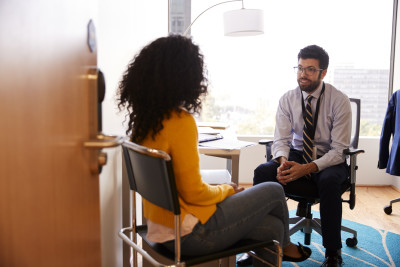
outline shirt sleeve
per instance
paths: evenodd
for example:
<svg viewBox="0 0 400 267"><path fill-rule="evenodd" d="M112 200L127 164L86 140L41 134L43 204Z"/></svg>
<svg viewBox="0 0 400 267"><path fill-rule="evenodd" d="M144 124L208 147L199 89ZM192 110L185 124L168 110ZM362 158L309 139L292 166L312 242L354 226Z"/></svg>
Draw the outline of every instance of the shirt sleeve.
<svg viewBox="0 0 400 267"><path fill-rule="evenodd" d="M289 107L287 101L284 96L279 100L279 103L276 115L276 123L274 136L274 140L272 148L274 158L278 158L282 156L287 158L289 157L290 145L293 136L291 118Z"/></svg>

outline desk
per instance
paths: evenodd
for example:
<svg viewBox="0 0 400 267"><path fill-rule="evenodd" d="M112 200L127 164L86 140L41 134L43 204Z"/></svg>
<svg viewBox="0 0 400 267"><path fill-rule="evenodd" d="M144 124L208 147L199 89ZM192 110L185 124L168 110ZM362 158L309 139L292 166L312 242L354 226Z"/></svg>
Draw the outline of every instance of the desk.
<svg viewBox="0 0 400 267"><path fill-rule="evenodd" d="M239 167L240 149L227 150L215 148L203 147L199 146L199 153L204 155L218 157L227 159L227 169L230 173L232 178L232 182L236 183L237 185L239 182Z"/></svg>
<svg viewBox="0 0 400 267"><path fill-rule="evenodd" d="M255 143L243 141L238 140L234 138L224 137L223 139L202 143L199 146L199 153L206 155L211 156L222 158L227 158L227 169L231 174L232 178L232 182L239 184L239 161L241 149L250 146L254 145Z"/></svg>

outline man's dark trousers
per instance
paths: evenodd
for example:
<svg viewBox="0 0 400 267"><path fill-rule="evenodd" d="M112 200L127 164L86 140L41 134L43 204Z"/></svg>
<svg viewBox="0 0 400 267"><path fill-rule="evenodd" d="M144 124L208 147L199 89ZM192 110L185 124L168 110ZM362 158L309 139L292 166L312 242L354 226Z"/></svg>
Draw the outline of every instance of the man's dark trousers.
<svg viewBox="0 0 400 267"><path fill-rule="evenodd" d="M348 176L348 167L346 162L329 167L317 173L313 173L310 180L304 177L298 179L289 183L285 186L283 185L285 192L302 195L302 192L307 192L311 190L317 190L320 200L320 209L323 246L328 250L338 250L342 247L341 240L341 227L342 213L341 186ZM259 165L254 171L253 185L255 185L263 182L272 181L278 182L276 178L279 165L276 161L271 160L266 163ZM303 164L302 152L291 148L288 161L293 161Z"/></svg>

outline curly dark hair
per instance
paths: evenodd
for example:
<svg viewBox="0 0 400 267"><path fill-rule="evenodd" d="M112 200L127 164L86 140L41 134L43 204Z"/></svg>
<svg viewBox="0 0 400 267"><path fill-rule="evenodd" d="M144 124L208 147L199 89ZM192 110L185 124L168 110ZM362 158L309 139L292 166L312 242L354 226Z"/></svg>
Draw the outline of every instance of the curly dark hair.
<svg viewBox="0 0 400 267"><path fill-rule="evenodd" d="M118 98L118 106L120 110L126 107L128 111L129 122L126 134L130 134L133 141L139 143L145 139L148 134L152 134L152 138L164 128L162 122L164 118L169 118L173 110L180 112L183 108L192 113L199 113L201 109L201 96L207 95L208 81L205 76L206 72L202 55L198 46L193 43L191 39L180 35L169 35L171 36L159 38L144 47L134 58L129 65L119 85Z"/></svg>
<svg viewBox="0 0 400 267"><path fill-rule="evenodd" d="M319 67L324 70L328 68L329 64L329 56L327 52L321 47L316 45L310 45L306 47L302 48L298 54L298 61L300 58L305 59L311 58L313 59L317 59L319 62Z"/></svg>

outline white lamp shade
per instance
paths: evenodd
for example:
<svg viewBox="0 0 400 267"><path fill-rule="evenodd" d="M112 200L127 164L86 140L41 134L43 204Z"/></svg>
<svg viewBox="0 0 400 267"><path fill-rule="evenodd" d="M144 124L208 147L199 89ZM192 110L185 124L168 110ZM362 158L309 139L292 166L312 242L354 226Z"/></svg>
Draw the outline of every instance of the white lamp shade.
<svg viewBox="0 0 400 267"><path fill-rule="evenodd" d="M263 34L264 32L264 17L263 10L255 9L240 9L236 10L228 11L224 13L224 34L227 36L247 36Z"/></svg>

